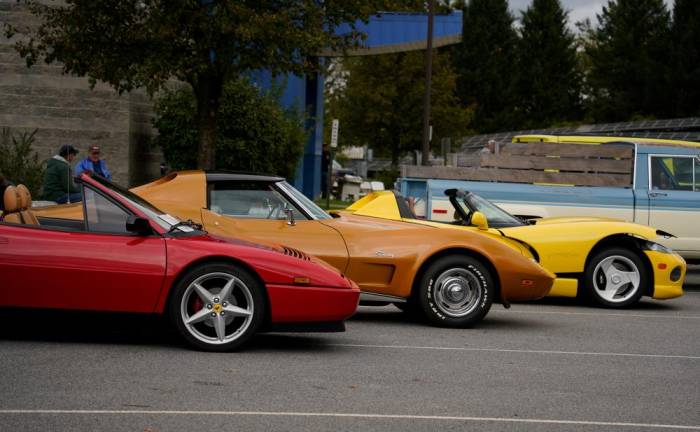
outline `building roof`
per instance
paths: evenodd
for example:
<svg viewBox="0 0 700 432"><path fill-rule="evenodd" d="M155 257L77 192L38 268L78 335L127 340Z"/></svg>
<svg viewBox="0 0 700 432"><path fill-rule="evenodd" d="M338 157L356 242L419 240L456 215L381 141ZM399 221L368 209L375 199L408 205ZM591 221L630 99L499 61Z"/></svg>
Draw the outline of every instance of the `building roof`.
<svg viewBox="0 0 700 432"><path fill-rule="evenodd" d="M344 55L359 56L401 52L426 49L427 43L427 29L428 19L426 13L410 13L386 12L371 17L367 23L360 21L355 23L355 29L367 35L367 39L363 43L361 48L347 51ZM462 11L455 11L449 14L438 14L434 15L433 40L433 47L437 47L454 44L461 41L462 27ZM348 34L351 30L351 25L343 24L336 29L336 34ZM321 55L330 57L343 55L343 53L329 50Z"/></svg>

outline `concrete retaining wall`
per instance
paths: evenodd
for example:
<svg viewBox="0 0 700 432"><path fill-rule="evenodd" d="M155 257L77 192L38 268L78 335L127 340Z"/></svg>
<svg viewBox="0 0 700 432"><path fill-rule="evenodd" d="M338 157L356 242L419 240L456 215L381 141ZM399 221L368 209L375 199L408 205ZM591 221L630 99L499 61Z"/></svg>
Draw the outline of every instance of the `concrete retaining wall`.
<svg viewBox="0 0 700 432"><path fill-rule="evenodd" d="M0 37L0 128L5 127L18 131L37 129L35 148L41 158L46 159L54 155L62 144L70 144L80 150L79 158L85 157L87 148L91 145L99 145L116 182L125 185L135 185L157 177L159 173L158 167L162 159L159 149L150 146L150 138L155 133L151 125L152 105L148 96L142 90L119 96L110 86L99 83L91 90L87 78L64 75L60 64L47 65L42 62L29 68L13 47L14 42L26 36L19 34L8 40L3 33ZM0 30L7 23L20 27L36 25L37 20L14 0L0 0Z"/></svg>

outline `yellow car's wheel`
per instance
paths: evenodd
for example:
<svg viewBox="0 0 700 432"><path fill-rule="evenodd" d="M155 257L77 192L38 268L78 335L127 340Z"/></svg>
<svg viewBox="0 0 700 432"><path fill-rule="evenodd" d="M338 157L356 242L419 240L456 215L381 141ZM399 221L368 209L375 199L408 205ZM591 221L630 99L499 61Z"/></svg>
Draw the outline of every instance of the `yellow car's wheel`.
<svg viewBox="0 0 700 432"><path fill-rule="evenodd" d="M494 291L493 277L485 266L477 260L471 257L460 255L454 255L441 258L431 264L422 276L419 282L417 295L418 303L423 314L432 324L447 327L467 327L480 321L488 312L493 301Z"/></svg>
<svg viewBox="0 0 700 432"><path fill-rule="evenodd" d="M597 253L588 263L584 275L586 291L587 296L597 305L610 308L621 308L637 303L644 293L647 292L649 280L644 264L638 255L631 250L620 248L610 248Z"/></svg>

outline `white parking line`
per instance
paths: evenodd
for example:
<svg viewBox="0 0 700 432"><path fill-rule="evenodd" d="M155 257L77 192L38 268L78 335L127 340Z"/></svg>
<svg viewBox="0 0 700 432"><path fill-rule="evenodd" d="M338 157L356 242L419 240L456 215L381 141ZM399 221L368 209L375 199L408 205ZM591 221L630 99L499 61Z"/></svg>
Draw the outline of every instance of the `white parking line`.
<svg viewBox="0 0 700 432"><path fill-rule="evenodd" d="M662 314L644 314L622 313L605 313L583 312L552 311L528 310L524 310L512 308L510 310L500 309L491 310L491 312L515 313L551 315L572 315L595 316L627 317L652 318L677 319L681 319L700 320L700 315L684 315Z"/></svg>
<svg viewBox="0 0 700 432"><path fill-rule="evenodd" d="M324 346L348 347L357 348L399 349L408 350L431 350L454 351L477 352L523 353L526 354L544 354L567 355L594 356L631 357L696 360L700 360L700 356L656 354L621 353L605 352L588 352L568 351L546 350L532 350L510 349L456 347L422 346L398 345L383 345L361 344L329 344Z"/></svg>
<svg viewBox="0 0 700 432"><path fill-rule="evenodd" d="M41 414L50 415L170 415L205 416L250 416L273 417L314 417L337 418L382 419L415 420L453 421L470 422L523 423L536 424L574 425L593 426L683 430L700 430L700 425L684 425L622 422L590 421L568 420L491 417L417 415L344 413L302 412L235 411L193 411L171 410L7 410L0 410L0 415L37 415Z"/></svg>

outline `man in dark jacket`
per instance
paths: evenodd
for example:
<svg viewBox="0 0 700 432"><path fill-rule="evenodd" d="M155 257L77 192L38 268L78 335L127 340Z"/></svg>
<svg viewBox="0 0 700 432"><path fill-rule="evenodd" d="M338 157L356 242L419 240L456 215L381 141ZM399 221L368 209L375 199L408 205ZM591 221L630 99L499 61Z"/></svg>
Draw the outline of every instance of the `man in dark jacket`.
<svg viewBox="0 0 700 432"><path fill-rule="evenodd" d="M44 175L42 200L54 201L60 204L71 202L78 202L82 200L82 196L79 189L73 181L71 170L71 163L74 159L78 151L70 145L63 145L59 150L59 154L48 160Z"/></svg>

